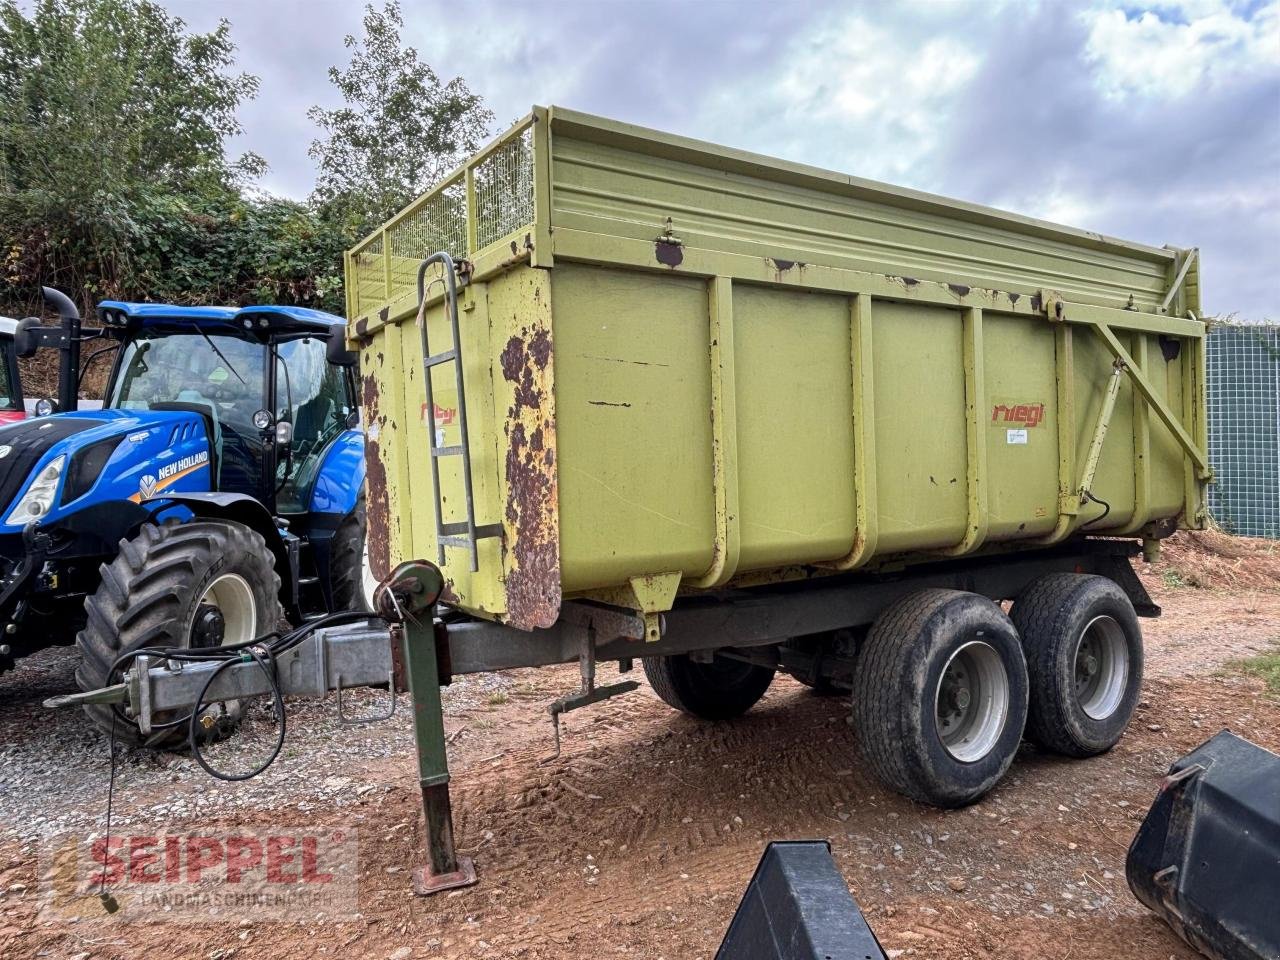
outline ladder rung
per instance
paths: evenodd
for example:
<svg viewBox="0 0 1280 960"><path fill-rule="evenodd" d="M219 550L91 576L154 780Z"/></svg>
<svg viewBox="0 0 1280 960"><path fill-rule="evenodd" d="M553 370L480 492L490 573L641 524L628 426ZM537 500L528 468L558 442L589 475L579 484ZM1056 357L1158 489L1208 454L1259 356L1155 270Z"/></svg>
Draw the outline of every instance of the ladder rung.
<svg viewBox="0 0 1280 960"><path fill-rule="evenodd" d="M462 445L454 445L443 447L432 447L431 454L436 457L460 455L463 451Z"/></svg>
<svg viewBox="0 0 1280 960"><path fill-rule="evenodd" d="M424 366L428 368L432 367L457 359L457 347L430 356L424 361Z"/></svg>
<svg viewBox="0 0 1280 960"><path fill-rule="evenodd" d="M465 522L442 523L438 531L439 537L442 541L446 538L457 535L465 542L468 527ZM490 524L476 527L476 540L502 535L502 524Z"/></svg>

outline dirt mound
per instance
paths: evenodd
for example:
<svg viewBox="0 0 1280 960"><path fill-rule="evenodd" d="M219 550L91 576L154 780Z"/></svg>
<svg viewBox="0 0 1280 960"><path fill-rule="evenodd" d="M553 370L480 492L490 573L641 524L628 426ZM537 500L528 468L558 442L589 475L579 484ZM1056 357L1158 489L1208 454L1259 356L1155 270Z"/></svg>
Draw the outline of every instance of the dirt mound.
<svg viewBox="0 0 1280 960"><path fill-rule="evenodd" d="M1208 589L1257 590L1280 590L1280 541L1232 536L1217 530L1181 531L1162 542L1161 558L1158 562L1141 567L1144 576L1157 578L1167 587L1191 587Z"/></svg>

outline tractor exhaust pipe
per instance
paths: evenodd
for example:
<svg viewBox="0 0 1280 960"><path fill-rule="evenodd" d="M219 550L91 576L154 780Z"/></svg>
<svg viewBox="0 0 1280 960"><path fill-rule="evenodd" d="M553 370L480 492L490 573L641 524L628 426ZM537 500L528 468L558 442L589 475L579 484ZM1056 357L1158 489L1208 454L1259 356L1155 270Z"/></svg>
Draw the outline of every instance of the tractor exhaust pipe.
<svg viewBox="0 0 1280 960"><path fill-rule="evenodd" d="M60 353L58 407L63 411L73 411L78 409L78 389L80 362L81 316L75 304L67 295L52 287L43 286L41 290L46 304L57 313L61 321L62 341L59 345Z"/></svg>

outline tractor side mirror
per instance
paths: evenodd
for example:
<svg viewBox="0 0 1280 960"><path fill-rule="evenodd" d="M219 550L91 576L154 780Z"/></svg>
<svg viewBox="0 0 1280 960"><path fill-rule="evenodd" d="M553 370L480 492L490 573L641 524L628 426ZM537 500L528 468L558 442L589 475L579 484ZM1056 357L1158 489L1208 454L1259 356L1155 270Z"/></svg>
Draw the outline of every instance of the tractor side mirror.
<svg viewBox="0 0 1280 960"><path fill-rule="evenodd" d="M18 322L13 339L14 351L17 356L24 359L34 356L41 344L39 333L41 326L41 318L29 317Z"/></svg>
<svg viewBox="0 0 1280 960"><path fill-rule="evenodd" d="M341 328L335 328L328 338L326 345L326 353L328 362L336 366L345 367L355 366L358 362L358 354L347 349L344 334Z"/></svg>

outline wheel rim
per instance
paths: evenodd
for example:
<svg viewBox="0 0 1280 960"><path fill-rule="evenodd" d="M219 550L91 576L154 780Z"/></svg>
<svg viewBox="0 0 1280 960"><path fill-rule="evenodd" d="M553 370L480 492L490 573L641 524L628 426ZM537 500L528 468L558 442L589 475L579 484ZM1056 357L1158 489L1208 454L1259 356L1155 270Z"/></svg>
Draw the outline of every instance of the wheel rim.
<svg viewBox="0 0 1280 960"><path fill-rule="evenodd" d="M1074 691L1078 704L1085 714L1095 720L1105 720L1115 713L1123 699L1129 673L1129 652L1124 631L1117 621L1109 616L1103 615L1095 618L1086 625L1077 642L1074 664Z"/></svg>
<svg viewBox="0 0 1280 960"><path fill-rule="evenodd" d="M252 588L240 574L226 573L215 578L206 588L197 605L196 619L192 626L192 646L224 646L250 642L258 637L257 607ZM216 623L221 619L221 636L217 636Z"/></svg>
<svg viewBox="0 0 1280 960"><path fill-rule="evenodd" d="M943 669L935 694L935 717L940 738L946 751L959 762L976 763L992 751L1005 727L1010 697L1008 674L999 653L987 641L975 640L964 644L952 654Z"/></svg>

